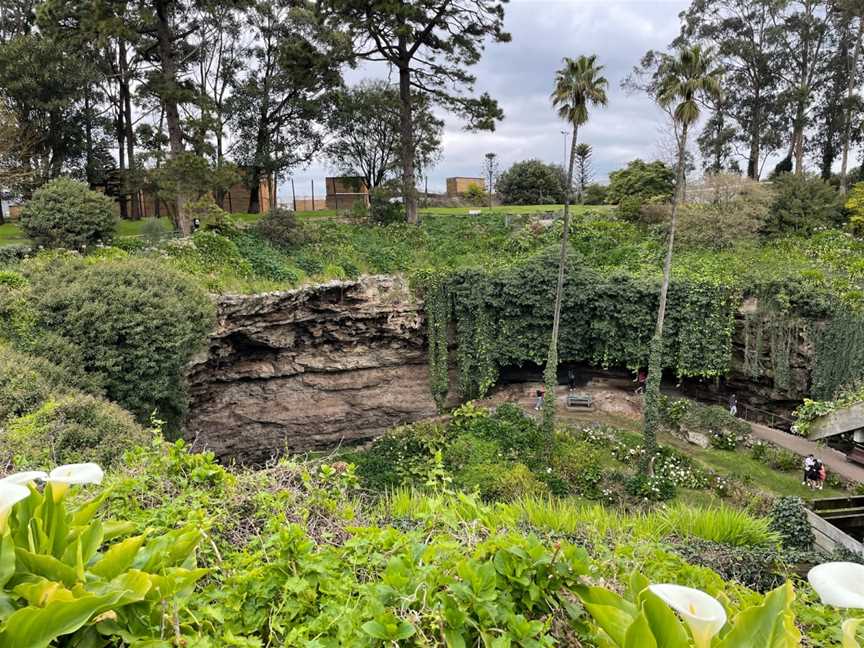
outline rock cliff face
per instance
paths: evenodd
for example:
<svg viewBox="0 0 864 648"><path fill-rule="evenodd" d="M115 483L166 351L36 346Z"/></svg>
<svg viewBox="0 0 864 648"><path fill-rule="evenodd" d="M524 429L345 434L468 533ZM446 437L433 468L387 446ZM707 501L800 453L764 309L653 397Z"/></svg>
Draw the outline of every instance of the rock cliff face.
<svg viewBox="0 0 864 648"><path fill-rule="evenodd" d="M311 450L367 440L395 425L435 415L436 409L430 393L422 305L413 298L405 281L394 277L365 277L357 281L336 282L285 292L243 296L223 296L218 301L218 323L207 350L189 368L190 411L185 434L199 448L243 462L262 462L279 453Z"/></svg>

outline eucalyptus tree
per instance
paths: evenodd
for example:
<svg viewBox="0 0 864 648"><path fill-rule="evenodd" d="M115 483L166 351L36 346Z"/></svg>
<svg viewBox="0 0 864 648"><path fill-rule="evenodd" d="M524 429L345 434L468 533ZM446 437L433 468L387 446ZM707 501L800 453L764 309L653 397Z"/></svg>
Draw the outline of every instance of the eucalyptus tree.
<svg viewBox="0 0 864 648"><path fill-rule="evenodd" d="M508 42L511 36L503 30L504 5L510 0L320 0L316 5L332 28L346 31L354 44L354 57L365 60L384 62L398 72L400 107L400 155L403 195L408 223L417 223L415 116L416 95L420 95L465 119L468 128L493 130L496 122L504 117L498 103L487 94L474 95L475 78L467 69L479 62L487 39L499 42Z"/></svg>
<svg viewBox="0 0 864 648"><path fill-rule="evenodd" d="M565 191L563 225L553 317L553 326L544 375L546 393L543 411L544 426L550 434L554 425L555 409L555 389L557 385L558 348L561 310L567 254L569 244L570 212L575 165L577 156L579 127L588 122L590 107L607 105L608 80L602 76L603 65L598 65L596 55L582 56L575 59L565 58L563 67L556 73L555 84L551 97L552 104L557 109L559 117L568 122L572 129L572 134L567 181Z"/></svg>
<svg viewBox="0 0 864 648"><path fill-rule="evenodd" d="M735 141L742 145L748 178L759 179L763 165L770 155L781 146L786 123L778 96L782 89L780 69L785 64L779 43L779 30L776 19L778 9L783 5L779 0L694 0L682 16L682 28L680 36L673 42L673 47L685 47L690 43L696 42L714 48L726 72L724 108L724 119L731 118L737 122ZM723 139L712 144L723 146Z"/></svg>
<svg viewBox="0 0 864 648"><path fill-rule="evenodd" d="M852 116L856 101L855 89L860 78L860 72L859 68L862 45L862 39L864 39L864 0L841 0L837 3L839 9L852 19L856 19L857 26L853 53L848 65L848 73L844 116L840 181L840 190L844 195L847 190L848 184L847 174L848 168L848 157L852 133Z"/></svg>
<svg viewBox="0 0 864 648"><path fill-rule="evenodd" d="M697 122L700 116L700 101L707 97L718 98L721 94L721 70L716 65L712 53L697 46L683 46L673 55L663 54L658 70L655 98L658 104L670 110L679 133L676 169L677 173L658 308L655 332L650 344L649 363L645 399L643 471L648 472L656 449L656 429L658 424L660 389L663 366L663 329L670 278L678 210L684 194L687 145L690 128Z"/></svg>

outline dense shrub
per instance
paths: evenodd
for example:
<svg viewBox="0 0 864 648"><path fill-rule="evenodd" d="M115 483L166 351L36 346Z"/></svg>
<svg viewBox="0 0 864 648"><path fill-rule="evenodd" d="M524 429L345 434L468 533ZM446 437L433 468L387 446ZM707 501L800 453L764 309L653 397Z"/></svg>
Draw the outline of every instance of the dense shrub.
<svg viewBox="0 0 864 648"><path fill-rule="evenodd" d="M693 538L672 543L673 550L690 563L710 568L719 574L724 580L733 581L760 592L765 592L781 584L786 579L781 573L782 566L778 560L778 553L775 547L758 547L736 546Z"/></svg>
<svg viewBox="0 0 864 648"><path fill-rule="evenodd" d="M381 186L373 189L370 193L370 205L368 211L368 218L373 224L382 225L387 225L404 222L406 218L405 209L398 191L394 186Z"/></svg>
<svg viewBox="0 0 864 648"><path fill-rule="evenodd" d="M206 293L186 277L153 261L139 259L107 262L91 265L79 261L59 260L44 267L31 268L30 277L32 284L31 303L36 315L36 329L40 332L50 332L78 351L83 371L100 377L108 397L130 411L144 422L155 409L162 418L176 419L185 409L183 371L192 353L204 344L213 324L213 305Z"/></svg>
<svg viewBox="0 0 864 648"><path fill-rule="evenodd" d="M511 463L495 462L497 463L473 463L459 474L459 485L465 490L469 492L476 489L484 500L507 502L523 497L539 496L545 492L545 488L543 484L525 464L519 462Z"/></svg>
<svg viewBox="0 0 864 648"><path fill-rule="evenodd" d="M73 381L64 370L46 359L17 352L5 345L0 344L0 426L7 417L19 416L35 409L53 393L58 393L68 388Z"/></svg>
<svg viewBox="0 0 864 648"><path fill-rule="evenodd" d="M307 275L312 276L323 273L325 269L325 264L320 258L309 255L303 255L296 258L296 263L299 268L304 271Z"/></svg>
<svg viewBox="0 0 864 648"><path fill-rule="evenodd" d="M0 428L0 446L11 459L17 469L42 469L53 465L94 461L105 467L111 467L126 450L146 442L149 436L126 411L114 404L92 396L81 394L71 394L58 399L49 399L33 412L8 421L4 428Z"/></svg>
<svg viewBox="0 0 864 648"><path fill-rule="evenodd" d="M784 173L773 179L774 198L771 204L767 221L763 229L764 234L774 235L792 232L799 234L809 235L819 228L836 226L841 220L841 201L838 192L829 184L820 178L815 176Z"/></svg>
<svg viewBox="0 0 864 648"><path fill-rule="evenodd" d="M514 163L509 169L502 173L497 183L497 190L504 205L527 205L560 204L564 202L564 193L567 182L565 170L557 165L548 164L536 159Z"/></svg>
<svg viewBox="0 0 864 648"><path fill-rule="evenodd" d="M624 169L611 172L609 176L610 180L607 192L606 202L612 204L619 204L627 198L638 198L642 203L651 199L666 199L671 197L674 184L674 173L672 169L662 162L658 161L647 163L640 159L632 160Z"/></svg>
<svg viewBox="0 0 864 648"><path fill-rule="evenodd" d="M598 183L589 183L584 188L582 194L582 203L586 205L601 205L606 202L607 192L607 187Z"/></svg>
<svg viewBox="0 0 864 648"><path fill-rule="evenodd" d="M676 487L674 482L670 476L659 473L651 476L640 474L635 475L628 478L625 484L626 491L630 496L643 499L650 501L664 501L672 499L676 493Z"/></svg>
<svg viewBox="0 0 864 648"><path fill-rule="evenodd" d="M600 494L600 485L603 479L603 465L597 450L588 443L576 441L564 435L558 435L549 460L549 472L544 476L552 491L557 495L575 495L592 499L598 498Z"/></svg>
<svg viewBox="0 0 864 648"><path fill-rule="evenodd" d="M812 547L814 540L813 534L805 512L805 505L802 499L797 497L781 497L776 500L770 514L770 525L773 530L779 533L782 539L783 546L791 549L808 550Z"/></svg>
<svg viewBox="0 0 864 648"><path fill-rule="evenodd" d="M800 456L793 452L766 442L760 441L755 441L750 449L751 455L754 459L761 462L774 469L787 472L794 471L802 469L802 460Z"/></svg>
<svg viewBox="0 0 864 648"><path fill-rule="evenodd" d="M245 232L233 239L240 253L249 263L254 274L260 278L292 284L299 280L300 274L297 269L289 265L289 259L274 246L258 234Z"/></svg>
<svg viewBox="0 0 864 648"><path fill-rule="evenodd" d="M439 425L420 423L412 426L396 427L374 441L367 451L350 456L356 462L358 475L368 487L378 490L382 490L404 484L421 486L425 483L434 466L437 454L444 448L449 437L445 428Z"/></svg>
<svg viewBox="0 0 864 648"><path fill-rule="evenodd" d="M752 191L748 196L726 201L721 201L705 204L691 204L683 206L678 215L678 228L676 232L676 244L695 247L718 249L731 249L740 243L755 240L768 219L770 196L764 189Z"/></svg>
<svg viewBox="0 0 864 648"><path fill-rule="evenodd" d="M27 257L32 251L31 247L24 245L2 245L0 248L0 267L11 265L15 264Z"/></svg>
<svg viewBox="0 0 864 648"><path fill-rule="evenodd" d="M113 201L103 194L90 190L86 184L66 178L58 178L48 183L34 192L32 199L25 204L21 211L21 225L27 235L35 244L50 248L61 247L77 249L100 242L110 242L113 237L116 223Z"/></svg>
<svg viewBox="0 0 864 648"><path fill-rule="evenodd" d="M301 224L293 211L281 208L271 210L262 217L255 226L257 233L278 247L289 249L301 243L305 240L304 232Z"/></svg>

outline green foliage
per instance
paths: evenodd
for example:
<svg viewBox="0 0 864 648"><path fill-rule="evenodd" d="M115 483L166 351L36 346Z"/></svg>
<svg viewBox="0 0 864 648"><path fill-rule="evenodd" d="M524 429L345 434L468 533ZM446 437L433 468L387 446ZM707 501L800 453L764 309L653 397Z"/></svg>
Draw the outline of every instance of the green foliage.
<svg viewBox="0 0 864 648"><path fill-rule="evenodd" d="M767 519L754 517L744 511L726 506L701 509L675 505L659 513L661 534L671 536L678 535L685 537L698 538L709 542L736 547L763 548L775 548L781 540L780 536L769 524Z"/></svg>
<svg viewBox="0 0 864 648"><path fill-rule="evenodd" d="M785 173L776 177L772 184L776 195L770 207L768 219L763 230L767 235L776 235L792 232L808 235L820 228L827 228L839 224L841 215L841 204L838 192L824 180L815 176Z"/></svg>
<svg viewBox="0 0 864 648"><path fill-rule="evenodd" d="M475 206L480 206L480 207L488 205L488 194L478 183L470 183L465 193L465 198L468 203Z"/></svg>
<svg viewBox="0 0 864 648"><path fill-rule="evenodd" d="M147 245L156 246L163 242L170 234L170 230L161 219L154 218L146 218L141 228L141 235L143 240Z"/></svg>
<svg viewBox="0 0 864 648"><path fill-rule="evenodd" d="M80 249L100 242L109 243L113 237L116 226L112 200L103 194L93 191L84 183L65 178L57 178L35 191L32 198L23 207L21 213L21 224L26 234L35 244L50 248Z"/></svg>
<svg viewBox="0 0 864 648"><path fill-rule="evenodd" d="M439 410L443 409L450 387L448 345L448 329L450 318L450 304L443 277L428 275L421 280L425 290L425 301L427 324L428 354L428 360L430 375L430 386L433 397Z"/></svg>
<svg viewBox="0 0 864 648"><path fill-rule="evenodd" d="M799 497L781 497L776 500L770 514L770 527L780 535L783 546L791 549L808 550L813 546L814 538L810 525L805 513L805 504Z"/></svg>
<svg viewBox="0 0 864 648"><path fill-rule="evenodd" d="M553 299L550 282L557 269L557 256L551 252L522 265L493 272L470 270L455 273L450 277L447 289L452 301L456 329L461 393L469 398L481 395L496 381L498 368L531 362L544 364L551 324ZM614 273L604 274L588 268L575 256L568 266L562 305L563 318L558 353L558 362L587 362L601 366L647 366L649 339L657 306L657 281ZM726 287L679 279L671 285L663 356L665 365L674 369L678 375L714 376L725 373L729 363L736 297ZM698 319L700 328L689 325Z"/></svg>
<svg viewBox="0 0 864 648"><path fill-rule="evenodd" d="M761 441L755 441L751 447L751 456L758 461L774 469L786 472L799 471L802 464L800 456L793 452L777 446Z"/></svg>
<svg viewBox="0 0 864 648"><path fill-rule="evenodd" d="M582 189L582 203L586 205L601 205L606 203L607 195L607 187L598 183L589 183Z"/></svg>
<svg viewBox="0 0 864 648"><path fill-rule="evenodd" d="M642 574L633 574L627 598L605 588L581 586L576 591L584 606L613 646L620 648L658 646L666 646L706 648L711 644L721 648L752 648L770 645L776 648L793 648L800 645L801 636L794 624L793 603L795 596L791 581L766 594L763 602L743 610L732 619L721 639L712 643L712 635L719 633L720 627L707 636L692 635L672 609L648 588L649 582ZM686 618L691 631L696 630L689 620L695 617L703 623L709 619L705 613L697 613L692 602L690 614Z"/></svg>
<svg viewBox="0 0 864 648"><path fill-rule="evenodd" d="M567 183L566 174L563 168L558 165L547 164L537 159L516 162L499 177L496 187L503 203L509 205L541 205L548 204L557 205L564 203L564 193Z"/></svg>
<svg viewBox="0 0 864 648"><path fill-rule="evenodd" d="M714 203L683 205L679 211L676 233L676 246L721 249L732 249L744 243L755 241L768 219L769 207L768 200L761 195Z"/></svg>
<svg viewBox="0 0 864 648"><path fill-rule="evenodd" d="M141 259L103 262L92 265L75 260L58 259L41 267L33 263L25 269L32 286L29 298L35 317L34 328L37 336L50 334L59 338L80 358L80 366L86 373L97 377L104 386L107 397L129 410L141 421L146 421L154 410L174 420L184 411L183 371L192 353L204 343L213 323L213 305L205 292L184 276L154 262ZM214 241L219 235L204 233L196 236Z"/></svg>
<svg viewBox="0 0 864 648"><path fill-rule="evenodd" d="M113 466L129 448L146 443L149 436L126 411L114 404L92 396L74 393L58 399L48 398L35 410L18 418L9 419L0 431L0 453L18 470L39 469L45 465L79 463L94 461L105 467Z"/></svg>
<svg viewBox="0 0 864 648"><path fill-rule="evenodd" d="M291 249L302 243L305 239L305 234L302 226L293 211L281 208L269 210L255 225L258 234L275 246L286 249Z"/></svg>
<svg viewBox="0 0 864 648"><path fill-rule="evenodd" d="M858 182L852 186L846 199L844 206L849 215L849 220L846 227L858 237L864 236L864 182Z"/></svg>
<svg viewBox="0 0 864 648"><path fill-rule="evenodd" d="M560 496L571 495L580 496L589 499L598 499L604 475L604 466L599 452L590 443L577 441L565 433L557 433L549 459L549 471L545 477L553 493Z"/></svg>
<svg viewBox="0 0 864 648"><path fill-rule="evenodd" d="M660 473L648 476L643 474L634 475L628 478L625 485L627 493L633 497L643 499L649 501L665 501L674 498L676 493L676 487L674 482L669 475Z"/></svg>
<svg viewBox="0 0 864 648"><path fill-rule="evenodd" d="M207 572L195 567L195 549L202 536L197 529L186 527L160 534L130 536L128 526L99 521L95 516L107 493L102 494L67 513L63 484L49 483L42 492L32 487L30 497L17 506L8 526L0 536L0 593L3 597L4 609L0 624L0 645L45 648L59 640L70 645L104 645L117 642L159 640L163 629L165 608L173 611L175 634L182 637L192 618L185 612L195 583Z"/></svg>
<svg viewBox="0 0 864 648"><path fill-rule="evenodd" d="M405 222L405 208L395 188L388 185L373 188L370 194L370 204L368 217L371 223L378 225L388 225Z"/></svg>
<svg viewBox="0 0 864 648"><path fill-rule="evenodd" d="M674 180L674 173L672 169L662 162L658 161L647 163L639 158L628 163L626 168L611 172L609 176L610 180L606 197L607 203L620 205L625 199L639 198L640 203L653 199L668 199L672 195Z"/></svg>
<svg viewBox="0 0 864 648"><path fill-rule="evenodd" d="M864 377L864 315L847 308L842 308L821 329L816 337L816 365L813 371L812 384L812 393L817 399L826 400L834 398L842 388Z"/></svg>
<svg viewBox="0 0 864 648"><path fill-rule="evenodd" d="M53 394L62 392L74 385L74 380L61 368L46 359L17 352L5 345L0 344L0 426L6 418L23 415L36 409Z"/></svg>
<svg viewBox="0 0 864 648"><path fill-rule="evenodd" d="M233 239L238 251L249 264L252 272L258 277L268 280L283 283L287 285L296 284L300 278L300 271L290 264L288 258L282 251L260 235L256 233L244 232Z"/></svg>

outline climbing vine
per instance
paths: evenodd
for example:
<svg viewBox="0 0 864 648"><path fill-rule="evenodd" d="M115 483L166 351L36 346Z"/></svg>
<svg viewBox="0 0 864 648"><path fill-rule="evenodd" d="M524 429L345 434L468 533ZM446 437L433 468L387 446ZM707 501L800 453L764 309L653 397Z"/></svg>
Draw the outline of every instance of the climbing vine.
<svg viewBox="0 0 864 648"><path fill-rule="evenodd" d="M450 319L450 306L447 289L442 275L438 273L429 273L417 278L424 291L428 337L428 357L430 376L430 388L434 399L439 410L443 409L449 390L449 372L448 331Z"/></svg>
<svg viewBox="0 0 864 648"><path fill-rule="evenodd" d="M521 265L497 270L464 270L452 273L445 281L455 326L460 390L465 398L481 397L497 380L500 368L531 363L545 366L551 328L557 258L552 255L541 255ZM635 276L621 272L603 273L585 266L576 256L568 269L562 303L561 331L557 352L559 362L586 362L601 366L626 366L634 369L647 366L650 339L653 332L659 291L657 278ZM679 376L717 376L726 372L730 363L731 339L739 297L731 289L708 282L681 279L673 280L669 296L669 308L662 352L665 368L674 370Z"/></svg>
<svg viewBox="0 0 864 648"><path fill-rule="evenodd" d="M843 309L827 322L816 337L816 361L812 381L812 392L817 399L824 400L831 399L844 386L864 378L864 315L848 309Z"/></svg>

